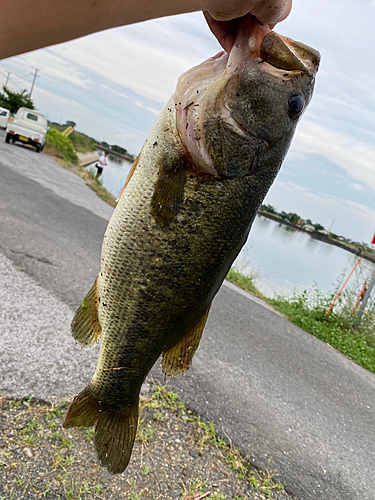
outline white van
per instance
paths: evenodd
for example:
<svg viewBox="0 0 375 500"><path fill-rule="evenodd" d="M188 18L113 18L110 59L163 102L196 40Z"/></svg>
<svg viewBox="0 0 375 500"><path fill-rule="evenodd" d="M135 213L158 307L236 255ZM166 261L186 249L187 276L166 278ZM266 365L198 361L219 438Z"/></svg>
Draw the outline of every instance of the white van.
<svg viewBox="0 0 375 500"><path fill-rule="evenodd" d="M21 142L35 147L38 153L43 149L47 130L47 120L45 116L37 111L22 107L17 112L13 121L9 121L6 130L6 135L5 142L8 143L12 140L12 142Z"/></svg>
<svg viewBox="0 0 375 500"><path fill-rule="evenodd" d="M6 129L8 122L8 120L10 112L8 109L1 107L0 108L0 128Z"/></svg>

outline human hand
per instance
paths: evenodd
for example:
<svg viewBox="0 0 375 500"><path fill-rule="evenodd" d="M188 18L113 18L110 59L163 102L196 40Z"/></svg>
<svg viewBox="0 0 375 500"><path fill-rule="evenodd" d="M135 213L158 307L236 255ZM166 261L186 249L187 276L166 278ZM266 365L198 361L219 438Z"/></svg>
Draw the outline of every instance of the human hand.
<svg viewBox="0 0 375 500"><path fill-rule="evenodd" d="M289 14L292 6L292 0L210 0L211 5L208 10L204 12L205 17L209 27L225 51L230 52L236 38L237 31L243 17L250 14L256 17L258 21L266 25L271 29L279 22L286 18Z"/></svg>
<svg viewBox="0 0 375 500"><path fill-rule="evenodd" d="M277 23L285 19L290 13L292 5L292 0L209 0L210 6L207 10L211 18L217 21L227 21L241 17L249 13L256 17L260 22L271 25L272 28Z"/></svg>

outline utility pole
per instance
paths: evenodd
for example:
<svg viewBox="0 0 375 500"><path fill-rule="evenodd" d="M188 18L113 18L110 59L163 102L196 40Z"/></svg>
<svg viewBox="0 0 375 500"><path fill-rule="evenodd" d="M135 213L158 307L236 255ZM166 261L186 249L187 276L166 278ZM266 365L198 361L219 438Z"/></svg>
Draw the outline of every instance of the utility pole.
<svg viewBox="0 0 375 500"><path fill-rule="evenodd" d="M6 81L4 86L7 87L10 74L11 74L8 70L7 72L7 76Z"/></svg>
<svg viewBox="0 0 375 500"><path fill-rule="evenodd" d="M365 309L372 290L375 284L375 273L373 273L372 276L371 280L360 307L357 313L357 317L355 321L355 326L359 326L357 325L359 324Z"/></svg>
<svg viewBox="0 0 375 500"><path fill-rule="evenodd" d="M34 86L38 71L40 70L38 69L33 67L34 70L35 68L35 71L33 80L30 93L29 95L30 99L33 91Z"/></svg>

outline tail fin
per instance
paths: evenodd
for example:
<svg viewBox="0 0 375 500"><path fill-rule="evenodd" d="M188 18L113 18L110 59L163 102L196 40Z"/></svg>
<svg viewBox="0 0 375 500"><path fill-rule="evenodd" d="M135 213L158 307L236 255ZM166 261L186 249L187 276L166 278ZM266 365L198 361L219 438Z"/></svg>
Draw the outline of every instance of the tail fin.
<svg viewBox="0 0 375 500"><path fill-rule="evenodd" d="M93 394L89 385L86 389L76 396L68 410L63 426L66 428L78 426L93 426L96 422L95 446L100 461L111 473L122 473L126 468L129 462L137 430L139 399L130 407L126 407L121 409L112 409L104 403L97 400Z"/></svg>

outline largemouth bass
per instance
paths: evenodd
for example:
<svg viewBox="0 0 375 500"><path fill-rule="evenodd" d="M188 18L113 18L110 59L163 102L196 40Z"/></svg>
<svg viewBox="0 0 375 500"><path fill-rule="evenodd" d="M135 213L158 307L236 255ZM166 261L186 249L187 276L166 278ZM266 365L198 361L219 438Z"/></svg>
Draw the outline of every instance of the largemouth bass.
<svg viewBox="0 0 375 500"><path fill-rule="evenodd" d="M171 376L188 370L199 343L211 304L233 262L247 238L258 209L277 174L291 142L297 122L310 100L320 55L311 48L276 34L247 16L239 27L235 43L229 54L221 53L180 76L175 93L157 119L132 169L104 237L99 276L75 315L72 325L73 336L80 345L89 347L101 339L99 359L92 382L72 401L63 426L96 426L95 445L101 463L114 473L123 472L129 461L137 429L139 393L143 381L161 354L163 371Z"/></svg>

